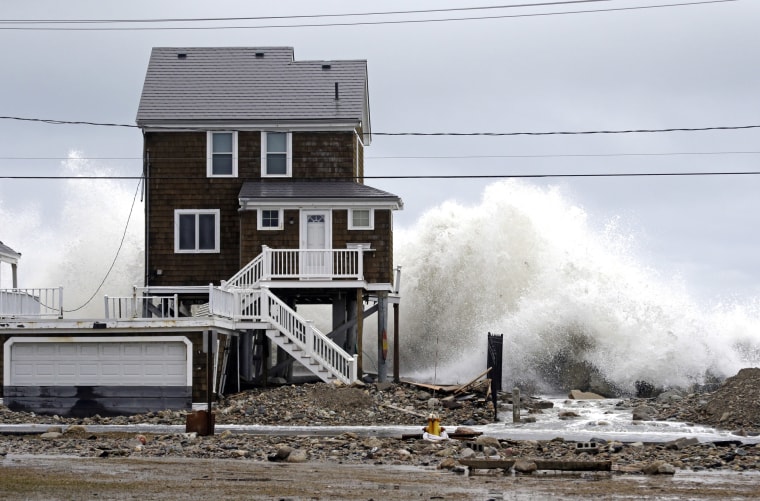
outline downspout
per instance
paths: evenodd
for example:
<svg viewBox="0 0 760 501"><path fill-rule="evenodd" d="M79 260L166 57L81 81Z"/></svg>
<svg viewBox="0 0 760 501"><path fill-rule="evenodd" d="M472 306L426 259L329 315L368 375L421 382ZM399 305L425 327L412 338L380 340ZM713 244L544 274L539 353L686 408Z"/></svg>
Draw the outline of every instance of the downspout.
<svg viewBox="0 0 760 501"><path fill-rule="evenodd" d="M143 161L144 165L143 174L143 187L145 199L144 241L144 256L145 276L144 280L145 286L151 286L150 271L150 260L149 256L150 242L150 234L149 230L150 220L150 189L149 185L150 173L150 151L144 146ZM144 145L146 142L146 134L143 128L143 135Z"/></svg>

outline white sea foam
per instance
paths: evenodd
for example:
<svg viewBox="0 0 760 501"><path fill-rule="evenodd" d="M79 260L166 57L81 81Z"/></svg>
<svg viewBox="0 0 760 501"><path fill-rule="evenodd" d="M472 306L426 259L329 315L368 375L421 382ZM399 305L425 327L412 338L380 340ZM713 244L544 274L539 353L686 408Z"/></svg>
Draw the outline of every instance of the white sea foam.
<svg viewBox="0 0 760 501"><path fill-rule="evenodd" d="M42 288L64 286L64 309L71 311L64 316L71 318L101 318L104 312L103 295L131 295L131 286L142 284L143 229L144 209L138 198L131 216L124 244L112 270L102 287L99 287L116 257L137 186L137 180L126 181L82 178L90 176L107 176L113 174L110 170L82 158L78 152L72 152L67 160L62 162L60 175L76 178L55 182L46 193L47 197L61 201L52 211L50 201L35 200L31 192L29 204L20 210L11 210L0 203L0 239L22 255L18 268L19 288ZM10 287L7 272L0 287ZM94 298L84 307L80 309L94 294Z"/></svg>
<svg viewBox="0 0 760 501"><path fill-rule="evenodd" d="M489 185L479 205L470 207L448 202L427 212L412 228L396 232L396 263L403 266L401 320L402 368L414 367L417 376L444 382L463 382L482 371L486 363L486 333L504 333L504 382L546 381L558 362L570 358L596 368L604 378L625 390L632 391L638 379L657 385L685 385L701 382L707 372L721 376L733 375L739 368L760 363L760 311L757 301L700 306L676 279L665 278L635 258L635 239L612 221L602 230L594 230L585 211L569 202L558 189L545 189L512 180Z"/></svg>

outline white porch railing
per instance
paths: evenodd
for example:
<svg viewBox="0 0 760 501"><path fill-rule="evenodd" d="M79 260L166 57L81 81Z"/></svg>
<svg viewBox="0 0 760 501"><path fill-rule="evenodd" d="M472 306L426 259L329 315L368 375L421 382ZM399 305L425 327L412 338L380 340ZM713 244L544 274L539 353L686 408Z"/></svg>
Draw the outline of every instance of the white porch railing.
<svg viewBox="0 0 760 501"><path fill-rule="evenodd" d="M26 288L0 289L0 317L27 317L31 318L40 317L50 317L63 318L63 287L56 288Z"/></svg>
<svg viewBox="0 0 760 501"><path fill-rule="evenodd" d="M273 249L263 245L262 253L249 263L221 286L226 289L256 287L261 280L282 279L363 279L363 254L368 250L363 248L339 249Z"/></svg>
<svg viewBox="0 0 760 501"><path fill-rule="evenodd" d="M119 320L141 318L179 318L178 308L179 304L177 294L160 296L156 296L144 295L135 288L135 293L130 297L113 297L105 296L105 318Z"/></svg>

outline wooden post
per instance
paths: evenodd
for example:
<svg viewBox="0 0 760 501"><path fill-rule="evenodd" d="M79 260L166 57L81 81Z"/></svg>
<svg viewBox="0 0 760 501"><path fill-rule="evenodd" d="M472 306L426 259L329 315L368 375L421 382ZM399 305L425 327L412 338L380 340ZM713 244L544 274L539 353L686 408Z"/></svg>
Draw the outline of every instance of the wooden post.
<svg viewBox="0 0 760 501"><path fill-rule="evenodd" d="M394 365L393 372L393 380L396 384L400 381L400 370L399 366L400 350L399 320L399 303L393 303L394 329L394 342L393 365Z"/></svg>
<svg viewBox="0 0 760 501"><path fill-rule="evenodd" d="M213 361L213 340L212 331L208 331L207 338L207 365L206 369L207 375L207 429L207 434L213 435L212 398L213 374L212 375Z"/></svg>
<svg viewBox="0 0 760 501"><path fill-rule="evenodd" d="M513 423L520 423L520 391L518 387L513 388L512 397Z"/></svg>
<svg viewBox="0 0 760 501"><path fill-rule="evenodd" d="M387 365L386 361L387 353L387 306L388 298L387 293L378 292L378 311L377 346L378 350L377 355L377 360L378 382L384 382L387 380Z"/></svg>
<svg viewBox="0 0 760 501"><path fill-rule="evenodd" d="M357 297L356 300L357 322L357 354L358 358L357 369L357 378L361 379L363 375L363 325L364 321L363 300L363 290L358 288L356 293Z"/></svg>

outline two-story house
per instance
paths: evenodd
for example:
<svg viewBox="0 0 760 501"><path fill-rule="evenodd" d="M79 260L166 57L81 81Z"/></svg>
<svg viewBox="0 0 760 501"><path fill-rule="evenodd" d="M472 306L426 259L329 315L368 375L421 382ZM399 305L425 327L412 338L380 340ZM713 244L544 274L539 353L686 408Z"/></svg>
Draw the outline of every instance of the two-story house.
<svg viewBox="0 0 760 501"><path fill-rule="evenodd" d="M379 317L385 317L388 294L393 292L392 214L403 206L400 197L364 184L364 148L370 144L371 134L366 60L296 61L290 47L208 47L200 48L156 48L152 51L136 119L143 131L146 188L145 283L153 291L180 290L183 312L203 311L209 295L192 288L220 283L228 289L264 287L294 310L301 304L332 304L333 340L350 353L357 353L357 327L365 299L378 304ZM244 370L252 378L261 375L261 369ZM245 347L243 359L257 349ZM265 340L263 330L253 336ZM386 319L379 319L380 332Z"/></svg>
<svg viewBox="0 0 760 501"><path fill-rule="evenodd" d="M371 138L366 61L294 61L292 48L265 48L156 48L152 52L136 119L144 134L145 220L145 285L136 284L130 297L105 296L105 316L95 319L64 318L64 288L16 289L15 270L19 254L0 244L0 262L12 266L13 290L0 290L0 371L3 401L12 409L71 416L126 414L171 408L186 408L223 390L239 388L241 382L267 382L271 376L287 375L295 360L323 381L352 382L362 376L364 318L377 315L377 375L384 380L388 305L394 305L394 335L398 336L398 271L393 269L392 213L403 205L398 196L364 185L364 150ZM328 333L299 313L301 305L315 305L326 312Z"/></svg>

